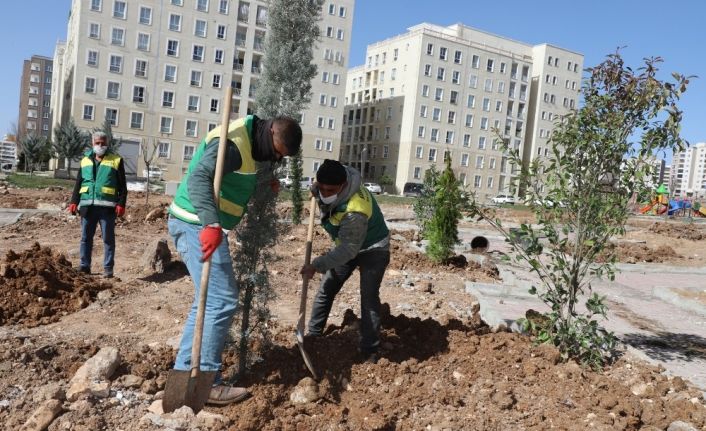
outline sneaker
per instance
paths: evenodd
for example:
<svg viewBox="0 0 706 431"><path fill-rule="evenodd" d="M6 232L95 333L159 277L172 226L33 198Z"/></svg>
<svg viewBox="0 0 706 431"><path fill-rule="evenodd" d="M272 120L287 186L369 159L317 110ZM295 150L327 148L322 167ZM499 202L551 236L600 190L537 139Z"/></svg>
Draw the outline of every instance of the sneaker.
<svg viewBox="0 0 706 431"><path fill-rule="evenodd" d="M240 387L234 387L226 385L216 385L211 389L207 403L213 405L226 405L242 401L247 398L250 394L247 389Z"/></svg>

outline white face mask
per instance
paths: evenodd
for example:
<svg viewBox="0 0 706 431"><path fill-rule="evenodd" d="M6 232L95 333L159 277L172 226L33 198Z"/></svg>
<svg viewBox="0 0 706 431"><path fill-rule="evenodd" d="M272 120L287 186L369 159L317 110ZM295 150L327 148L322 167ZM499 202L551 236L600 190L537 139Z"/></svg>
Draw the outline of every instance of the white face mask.
<svg viewBox="0 0 706 431"><path fill-rule="evenodd" d="M337 200L338 196L338 194L337 193L326 197L323 196L319 190L319 195L320 199L323 204L331 204Z"/></svg>
<svg viewBox="0 0 706 431"><path fill-rule="evenodd" d="M99 156L103 156L106 152L107 150L107 146L95 145L94 144L93 149L94 153Z"/></svg>

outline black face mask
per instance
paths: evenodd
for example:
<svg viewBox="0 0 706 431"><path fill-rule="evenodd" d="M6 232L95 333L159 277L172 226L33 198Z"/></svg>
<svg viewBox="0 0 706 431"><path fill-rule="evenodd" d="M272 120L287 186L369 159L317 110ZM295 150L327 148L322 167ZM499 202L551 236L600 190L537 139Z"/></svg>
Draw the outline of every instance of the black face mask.
<svg viewBox="0 0 706 431"><path fill-rule="evenodd" d="M271 161L275 161L276 157L271 131L273 120L262 120L255 117L255 121L253 123L253 136L252 155L254 160L260 162Z"/></svg>

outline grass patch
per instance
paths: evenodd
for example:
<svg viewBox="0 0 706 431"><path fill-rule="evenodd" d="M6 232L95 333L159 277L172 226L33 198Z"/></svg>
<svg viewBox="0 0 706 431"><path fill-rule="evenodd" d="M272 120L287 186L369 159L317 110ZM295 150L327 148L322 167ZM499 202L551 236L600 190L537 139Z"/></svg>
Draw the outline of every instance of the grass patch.
<svg viewBox="0 0 706 431"><path fill-rule="evenodd" d="M379 204L398 205L411 205L414 201L415 198L398 196L396 195L385 195L382 194L373 196ZM283 202L291 202L292 191L283 187L278 194L278 201ZM308 201L310 197L310 193L306 190L302 191L304 203L304 207L308 207Z"/></svg>
<svg viewBox="0 0 706 431"><path fill-rule="evenodd" d="M27 174L14 173L7 176L7 181L17 187L22 188L42 189L51 186L58 186L70 189L74 186L76 180L58 179L42 176L35 175L31 176Z"/></svg>

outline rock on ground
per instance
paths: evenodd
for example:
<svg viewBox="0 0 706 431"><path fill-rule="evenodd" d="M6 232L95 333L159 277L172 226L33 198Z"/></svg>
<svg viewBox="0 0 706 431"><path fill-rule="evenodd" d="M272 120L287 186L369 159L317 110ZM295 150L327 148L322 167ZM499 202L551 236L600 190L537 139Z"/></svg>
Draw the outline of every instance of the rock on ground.
<svg viewBox="0 0 706 431"><path fill-rule="evenodd" d="M68 400L72 402L78 400L83 394L104 398L109 395L110 383L109 379L119 364L120 360L120 356L117 348L111 347L104 347L94 356L85 362L78 370L69 383L69 389L66 395Z"/></svg>

